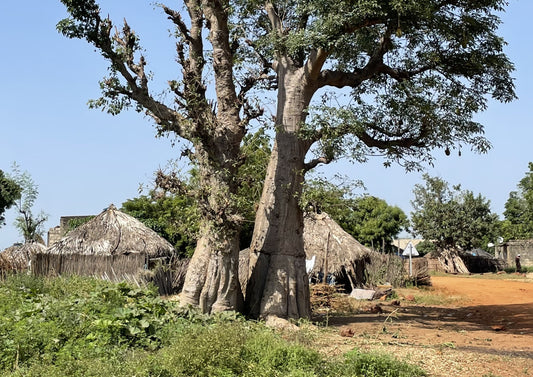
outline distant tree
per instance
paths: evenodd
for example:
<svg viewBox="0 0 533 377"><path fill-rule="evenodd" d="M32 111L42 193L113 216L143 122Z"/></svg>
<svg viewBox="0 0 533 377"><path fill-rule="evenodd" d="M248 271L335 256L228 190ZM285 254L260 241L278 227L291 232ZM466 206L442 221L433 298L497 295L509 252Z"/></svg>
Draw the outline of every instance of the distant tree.
<svg viewBox="0 0 533 377"><path fill-rule="evenodd" d="M505 204L504 219L502 223L502 236L506 239L520 239L533 238L533 163L529 162L528 166L529 170L525 173L525 177L521 179L517 186L519 190L510 192L508 200Z"/></svg>
<svg viewBox="0 0 533 377"><path fill-rule="evenodd" d="M408 223L406 214L398 207L388 205L385 200L372 196L363 196L363 197L355 199L353 208L352 221L354 227L351 233L362 243L367 246L384 251L392 251L392 240L403 230L407 228Z"/></svg>
<svg viewBox="0 0 533 377"><path fill-rule="evenodd" d="M399 207L388 205L385 200L373 196L365 195L361 197L353 197L353 189L361 186L361 182L354 182L335 184L334 181L315 178L305 183L302 198L302 202L304 211L326 212L347 232L364 245L383 250L392 250L392 240L408 225L407 216Z"/></svg>
<svg viewBox="0 0 533 377"><path fill-rule="evenodd" d="M22 189L14 180L9 178L1 169L0 171L0 227L5 225L5 217L4 215L5 211L15 204L16 200L20 198L21 193Z"/></svg>
<svg viewBox="0 0 533 377"><path fill-rule="evenodd" d="M487 243L494 240L497 235L498 223L498 216L490 211L490 202L480 195L475 195L470 191L461 189L460 185L449 187L447 182L439 178L424 174L425 185L416 184L413 191L415 199L411 202L414 210L411 214L412 229L415 234L421 236L426 240L431 240L439 250L452 249L459 247L465 250L476 248L482 248L487 249Z"/></svg>
<svg viewBox="0 0 533 377"><path fill-rule="evenodd" d="M20 195L14 204L19 214L15 219L15 225L24 238L25 242L43 242L44 228L43 230L44 222L48 219L48 215L41 211L36 216L33 212L33 207L38 196L38 186L27 171L22 172L17 164L14 164L12 168L12 173L11 178L21 189Z"/></svg>

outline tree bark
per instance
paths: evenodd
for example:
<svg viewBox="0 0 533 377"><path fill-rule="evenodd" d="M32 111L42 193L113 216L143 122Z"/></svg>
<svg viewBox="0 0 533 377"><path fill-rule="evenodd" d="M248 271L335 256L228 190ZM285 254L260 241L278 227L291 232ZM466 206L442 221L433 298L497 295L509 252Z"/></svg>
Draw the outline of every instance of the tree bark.
<svg viewBox="0 0 533 377"><path fill-rule="evenodd" d="M242 310L243 298L238 279L238 265L239 243L238 232L218 239L214 236L217 232L210 226L204 226L194 254L188 267L183 288L180 297L180 304L197 306L204 312L208 313L229 310Z"/></svg>
<svg viewBox="0 0 533 377"><path fill-rule="evenodd" d="M254 232L250 249L249 279L246 292L245 310L252 318L274 316L285 318L310 317L310 303L309 284L305 266L305 254L303 240L303 215L299 202L305 170L304 160L308 148L306 142L300 139L298 134L301 124L305 121L306 111L312 92L301 89L304 78L303 69L291 71L282 67L278 70L279 84L277 116L278 120L276 138L268 167L261 199L256 216Z"/></svg>

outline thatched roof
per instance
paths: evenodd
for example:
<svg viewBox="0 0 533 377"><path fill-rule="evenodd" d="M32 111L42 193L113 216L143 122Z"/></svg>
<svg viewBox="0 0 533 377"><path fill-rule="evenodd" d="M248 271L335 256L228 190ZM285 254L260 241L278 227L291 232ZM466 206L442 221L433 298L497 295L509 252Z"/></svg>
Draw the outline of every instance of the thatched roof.
<svg viewBox="0 0 533 377"><path fill-rule="evenodd" d="M334 274L337 278L349 280L346 284L352 288L364 285L365 278L364 273L368 263L381 264L380 254L361 244L325 213L320 214L308 213L304 217L304 231L303 235L306 260L314 260L314 266L308 270L309 277L318 276L320 271ZM239 261L239 274L241 286L245 292L250 249L246 249L240 252Z"/></svg>
<svg viewBox="0 0 533 377"><path fill-rule="evenodd" d="M153 258L158 257L171 256L175 251L171 244L137 219L118 210L114 205L110 205L107 209L86 223L73 230L47 249L46 253L53 254L107 255L126 255L132 253L144 253Z"/></svg>
<svg viewBox="0 0 533 377"><path fill-rule="evenodd" d="M6 249L0 253L0 269L7 270L23 270L28 268L32 256L38 253L44 252L46 249L46 245L36 242L32 242L30 243L20 244L16 244Z"/></svg>
<svg viewBox="0 0 533 377"><path fill-rule="evenodd" d="M304 245L307 261L315 257L315 263L309 275L317 274L321 270L325 273L341 274L344 268L349 274L353 268L355 262L368 260L371 256L378 257L378 253L361 244L325 213L320 214L308 213L304 218Z"/></svg>

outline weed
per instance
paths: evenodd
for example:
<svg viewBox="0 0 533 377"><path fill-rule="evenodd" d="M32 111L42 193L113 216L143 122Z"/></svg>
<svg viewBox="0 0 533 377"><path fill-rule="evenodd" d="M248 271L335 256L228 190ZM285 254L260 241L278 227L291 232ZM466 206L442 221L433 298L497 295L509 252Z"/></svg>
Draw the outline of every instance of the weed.
<svg viewBox="0 0 533 377"><path fill-rule="evenodd" d="M174 302L162 300L158 295L155 288L141 289L122 283L116 284L88 278L42 278L19 274L8 278L0 284L0 375L11 377L113 376L117 377L232 376L256 377L279 376L304 377L353 376L418 377L426 374L420 369L398 361L388 356L351 352L341 359L326 360L316 351L309 348L314 333L308 329L312 324L299 322L301 330L294 335L280 334L258 322L248 321L236 313L228 312L208 316L190 308L181 308Z"/></svg>

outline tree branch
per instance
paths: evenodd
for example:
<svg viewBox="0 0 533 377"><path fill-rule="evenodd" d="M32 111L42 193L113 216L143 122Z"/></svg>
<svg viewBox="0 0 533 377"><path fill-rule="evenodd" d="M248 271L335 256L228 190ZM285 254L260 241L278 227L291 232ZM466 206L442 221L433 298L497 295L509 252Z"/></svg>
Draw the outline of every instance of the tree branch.
<svg viewBox="0 0 533 377"><path fill-rule="evenodd" d="M332 162L333 160L332 158L328 158L328 157L323 156L314 159L304 164L304 172L307 172L320 164L328 164Z"/></svg>

